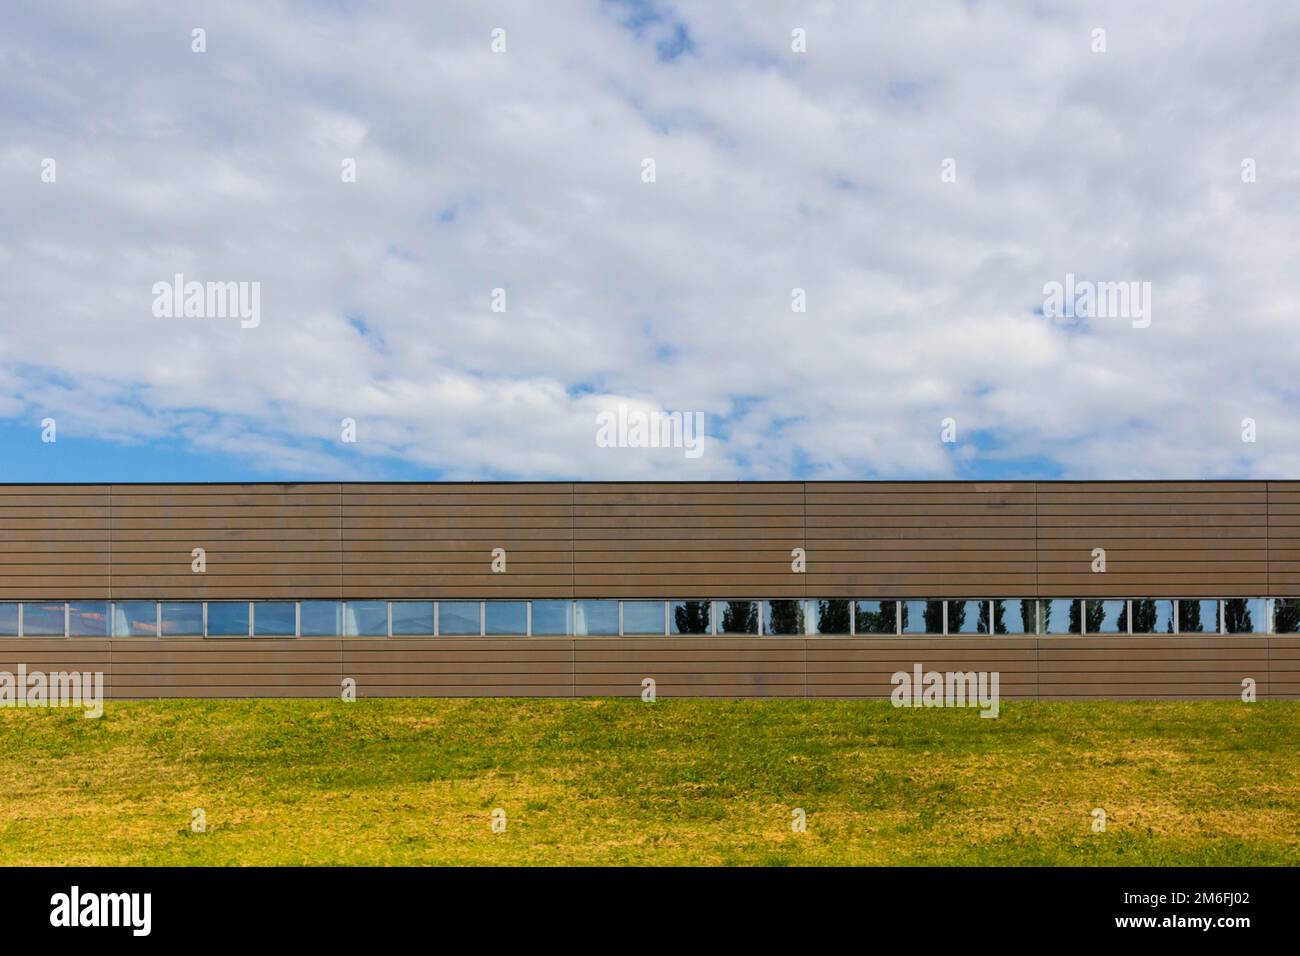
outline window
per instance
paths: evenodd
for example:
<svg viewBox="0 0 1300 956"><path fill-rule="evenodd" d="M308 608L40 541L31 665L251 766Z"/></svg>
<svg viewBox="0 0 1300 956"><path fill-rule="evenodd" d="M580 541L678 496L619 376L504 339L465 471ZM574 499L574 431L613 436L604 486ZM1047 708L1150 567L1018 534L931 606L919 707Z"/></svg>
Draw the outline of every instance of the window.
<svg viewBox="0 0 1300 956"><path fill-rule="evenodd" d="M438 612L439 634L450 636L477 635L481 634L480 619L480 601L444 601L439 603Z"/></svg>
<svg viewBox="0 0 1300 956"><path fill-rule="evenodd" d="M623 634L636 636L645 635L665 635L665 622L664 617L665 605L663 601L624 601L622 605Z"/></svg>
<svg viewBox="0 0 1300 956"><path fill-rule="evenodd" d="M1036 616L1036 602L1031 600L996 599L993 602L994 616L994 631L998 634L1035 634L1037 629Z"/></svg>
<svg viewBox="0 0 1300 956"><path fill-rule="evenodd" d="M809 619L814 625L814 633L821 635L849 635L851 626L851 602L847 600L827 599L817 599L809 601Z"/></svg>
<svg viewBox="0 0 1300 956"><path fill-rule="evenodd" d="M249 604L245 602L209 602L207 614L207 635L215 637L231 637L240 636L245 637L249 635Z"/></svg>
<svg viewBox="0 0 1300 956"><path fill-rule="evenodd" d="M1047 599L1038 601L1039 616L1038 625L1040 634L1081 634L1080 601L1072 599Z"/></svg>
<svg viewBox="0 0 1300 956"><path fill-rule="evenodd" d="M164 637L177 636L204 636L203 616L203 605L199 602L165 602L161 602L162 625L162 633ZM245 625L243 634L248 633Z"/></svg>
<svg viewBox="0 0 1300 956"><path fill-rule="evenodd" d="M712 601L671 601L669 605L669 633L675 635L712 635Z"/></svg>
<svg viewBox="0 0 1300 956"><path fill-rule="evenodd" d="M106 601L74 601L69 604L69 635L76 637L108 637L111 633L110 603Z"/></svg>
<svg viewBox="0 0 1300 956"><path fill-rule="evenodd" d="M1086 633L1091 634L1128 634L1127 604L1126 600L1086 600Z"/></svg>
<svg viewBox="0 0 1300 956"><path fill-rule="evenodd" d="M163 637L194 636L227 637L347 637L424 636L615 636L770 635L775 636L856 635L1207 634L1300 634L1300 597L1286 598L1179 599L967 599L853 600L833 598L750 600L644 599L442 601L400 600L211 601L206 606L198 601L99 600L0 602L0 637Z"/></svg>
<svg viewBox="0 0 1300 956"><path fill-rule="evenodd" d="M1268 625L1264 599L1227 599L1223 605L1224 627L1225 633L1263 633Z"/></svg>
<svg viewBox="0 0 1300 956"><path fill-rule="evenodd" d="M1131 603L1132 609L1132 632L1136 634L1157 633L1174 633L1174 601L1168 600L1133 599Z"/></svg>
<svg viewBox="0 0 1300 956"><path fill-rule="evenodd" d="M718 631L722 634L758 634L759 606L757 601L722 601L717 603L719 608L718 623Z"/></svg>
<svg viewBox="0 0 1300 956"><path fill-rule="evenodd" d="M892 600L884 601L875 601L861 600L856 602L855 615L855 626L857 635L874 634L897 634L897 602Z"/></svg>
<svg viewBox="0 0 1300 956"><path fill-rule="evenodd" d="M113 632L114 636L141 636L154 637L158 636L157 603L152 601L121 601L116 603L114 611Z"/></svg>
<svg viewBox="0 0 1300 956"><path fill-rule="evenodd" d="M943 610L944 602L940 600L909 600L900 602L902 617L902 633L943 635Z"/></svg>
<svg viewBox="0 0 1300 956"><path fill-rule="evenodd" d="M1300 598L1286 598L1273 601L1273 633L1282 634L1293 634L1300 633ZM0 610L0 621L4 620ZM0 630L0 634L9 632Z"/></svg>
<svg viewBox="0 0 1300 956"><path fill-rule="evenodd" d="M989 623L989 602L985 600L957 600L948 602L948 634L988 634L990 630Z"/></svg>
<svg viewBox="0 0 1300 956"><path fill-rule="evenodd" d="M63 602L29 602L23 604L23 636L65 636L65 610Z"/></svg>
<svg viewBox="0 0 1300 956"><path fill-rule="evenodd" d="M763 602L763 633L769 635L805 635L805 615L804 602L799 600L771 600Z"/></svg>
<svg viewBox="0 0 1300 956"><path fill-rule="evenodd" d="M505 601L487 601L485 607L485 633L489 635L514 635L527 636L527 603L522 601L517 602Z"/></svg>
<svg viewBox="0 0 1300 956"><path fill-rule="evenodd" d="M1219 633L1219 602L1215 600L1179 600L1178 605L1178 632L1183 633Z"/></svg>
<svg viewBox="0 0 1300 956"><path fill-rule="evenodd" d="M573 634L573 604L569 601L547 600L532 602L532 634L540 636L567 636Z"/></svg>
<svg viewBox="0 0 1300 956"><path fill-rule="evenodd" d="M577 601L574 605L574 622L575 634L583 636L590 635L608 635L617 636L619 632L619 606L617 601L594 600L596 601Z"/></svg>
<svg viewBox="0 0 1300 956"><path fill-rule="evenodd" d="M263 637L293 637L296 632L296 602L256 602L253 606L253 614L254 636Z"/></svg>
<svg viewBox="0 0 1300 956"><path fill-rule="evenodd" d="M300 632L303 637L342 636L343 608L342 602L336 601L311 600L300 602Z"/></svg>
<svg viewBox="0 0 1300 956"><path fill-rule="evenodd" d="M415 635L434 636L434 603L430 601L394 601L391 606L392 624L392 634L404 636Z"/></svg>
<svg viewBox="0 0 1300 956"><path fill-rule="evenodd" d="M388 636L388 601L362 600L360 601L347 601L344 605L344 636ZM477 628L474 633L478 633Z"/></svg>

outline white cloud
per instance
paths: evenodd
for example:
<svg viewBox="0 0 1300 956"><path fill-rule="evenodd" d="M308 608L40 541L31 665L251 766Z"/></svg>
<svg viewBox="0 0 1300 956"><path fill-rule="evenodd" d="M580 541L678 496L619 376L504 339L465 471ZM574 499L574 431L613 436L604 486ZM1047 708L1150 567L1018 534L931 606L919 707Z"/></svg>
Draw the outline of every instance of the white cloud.
<svg viewBox="0 0 1300 956"><path fill-rule="evenodd" d="M169 437L309 476L383 475L393 459L452 477L938 477L1057 469L1076 477L1293 475L1300 466L1295 208L1299 208L1300 8L1283 1L1253 4L1248 18L1214 3L1042 5L755 4L677 4L637 36L623 25L630 8L614 4L198 5L82 4L11 12L0 42L0 315L0 415L57 414L61 431L135 440ZM1155 303L1150 329L1099 320L1066 327L1035 316L1043 284L1066 275L1150 281ZM706 414L707 452L700 458L594 445L594 414L621 401ZM262 283L262 323L152 318L150 287L173 276ZM694 48L667 64L655 52L680 18ZM955 417L964 448L939 444L939 421ZM359 445L337 445L341 417L358 420ZM508 53L489 52L490 29L507 28ZM1244 416L1259 421L1258 445L1239 441ZM189 30L207 29L208 53L190 53ZM1089 52L1092 27L1107 28L1108 52ZM789 51L794 26L808 30L808 53ZM40 182L40 160L57 159L58 183ZM807 290L808 312L790 312L791 288ZM1240 182L1242 158L1258 162L1259 182ZM357 159L358 183L340 182L340 162ZM639 181L644 157L656 159L658 182ZM940 182L944 158L957 160L957 183ZM489 310L496 287L507 289L508 312Z"/></svg>

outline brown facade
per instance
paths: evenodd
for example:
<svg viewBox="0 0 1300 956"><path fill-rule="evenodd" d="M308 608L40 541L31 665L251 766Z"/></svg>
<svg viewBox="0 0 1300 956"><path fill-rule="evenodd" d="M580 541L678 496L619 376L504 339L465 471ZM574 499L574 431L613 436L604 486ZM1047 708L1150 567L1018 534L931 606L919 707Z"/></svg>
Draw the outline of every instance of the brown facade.
<svg viewBox="0 0 1300 956"><path fill-rule="evenodd" d="M0 601L59 600L706 598L1227 598L1300 596L1300 482L1190 482L937 482L334 484L0 486ZM909 637L577 637L204 639L186 638L0 638L0 669L103 670L111 696L332 696L352 677L360 695L631 695L651 676L660 695L884 697L897 670L997 670L1005 697L1239 697L1243 678L1255 679L1260 696L1300 696L1300 637L1293 635L1204 635ZM491 549L507 549L509 573L490 573ZM193 548L206 549L207 573L190 571ZM807 551L807 573L791 571L791 549ZM1107 573L1091 572L1093 548L1106 549Z"/></svg>

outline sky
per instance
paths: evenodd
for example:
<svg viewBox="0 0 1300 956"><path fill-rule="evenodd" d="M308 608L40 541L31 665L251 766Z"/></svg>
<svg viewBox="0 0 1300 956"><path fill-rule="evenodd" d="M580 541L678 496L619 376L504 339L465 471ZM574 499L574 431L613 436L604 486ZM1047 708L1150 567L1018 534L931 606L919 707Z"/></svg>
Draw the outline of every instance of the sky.
<svg viewBox="0 0 1300 956"><path fill-rule="evenodd" d="M939 479L1296 478L1300 463L1300 6L1291 0L1225 3L889 2L302 2L148 3L11 3L0 38L0 481ZM703 416L702 453L600 441L598 422L619 410ZM1129 283L1147 312L1044 314L1050 284ZM257 291L256 322L206 301L207 283ZM178 275L201 286L197 316L160 300Z"/></svg>

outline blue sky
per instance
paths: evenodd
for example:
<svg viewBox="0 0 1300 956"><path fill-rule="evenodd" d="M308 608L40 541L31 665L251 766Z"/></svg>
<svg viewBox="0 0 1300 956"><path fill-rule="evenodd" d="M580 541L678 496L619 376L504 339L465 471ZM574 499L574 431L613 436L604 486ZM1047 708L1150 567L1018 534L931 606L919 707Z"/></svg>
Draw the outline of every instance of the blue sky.
<svg viewBox="0 0 1300 956"><path fill-rule="evenodd" d="M1295 209L1299 208L1300 8L1277 0L1238 15L1214 3L848 4L573 2L391 5L61 3L12 10L0 46L0 481L170 480L1294 477L1300 467ZM622 405L641 412L703 413L706 453L690 458L679 448L599 447L596 417ZM1096 314L1062 321L1043 316L1046 284L1079 281L1150 284L1150 325ZM155 285L188 280L258 288L258 318L159 315ZM57 442L42 442L43 419L57 421Z"/></svg>

